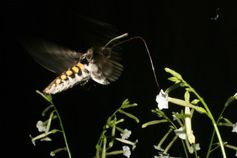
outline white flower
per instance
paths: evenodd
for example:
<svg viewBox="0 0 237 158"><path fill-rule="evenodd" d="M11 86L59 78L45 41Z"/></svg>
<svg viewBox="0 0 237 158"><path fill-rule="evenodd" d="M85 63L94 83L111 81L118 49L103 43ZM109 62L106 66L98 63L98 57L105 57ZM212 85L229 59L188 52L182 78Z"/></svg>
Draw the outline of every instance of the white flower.
<svg viewBox="0 0 237 158"><path fill-rule="evenodd" d="M51 157L54 157L56 155L54 151L51 151L50 154Z"/></svg>
<svg viewBox="0 0 237 158"><path fill-rule="evenodd" d="M187 137L186 132L184 127L180 127L179 129L175 129L174 131L177 136L181 139L185 140Z"/></svg>
<svg viewBox="0 0 237 158"><path fill-rule="evenodd" d="M44 122L43 122L40 120L39 120L36 125L37 128L39 132L45 132L47 128L47 127Z"/></svg>
<svg viewBox="0 0 237 158"><path fill-rule="evenodd" d="M158 107L160 110L164 109L168 109L168 94L167 94L161 89L159 93L156 97L156 102L158 103Z"/></svg>
<svg viewBox="0 0 237 158"><path fill-rule="evenodd" d="M130 158L131 152L130 148L127 146L123 146L123 155L127 157L128 158Z"/></svg>
<svg viewBox="0 0 237 158"><path fill-rule="evenodd" d="M199 143L198 143L194 145L195 147L195 149L196 151L201 150L200 145ZM190 151L192 154L194 151L194 149L192 145Z"/></svg>
<svg viewBox="0 0 237 158"><path fill-rule="evenodd" d="M130 136L132 132L130 130L126 129L125 128L121 134L122 139L128 139Z"/></svg>
<svg viewBox="0 0 237 158"><path fill-rule="evenodd" d="M233 126L232 132L236 132L237 134L237 122L231 126Z"/></svg>

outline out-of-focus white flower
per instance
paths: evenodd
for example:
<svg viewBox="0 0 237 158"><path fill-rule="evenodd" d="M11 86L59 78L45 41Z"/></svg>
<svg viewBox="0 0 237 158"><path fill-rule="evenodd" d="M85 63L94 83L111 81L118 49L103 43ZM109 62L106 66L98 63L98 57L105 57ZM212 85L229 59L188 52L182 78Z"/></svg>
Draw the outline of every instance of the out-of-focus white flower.
<svg viewBox="0 0 237 158"><path fill-rule="evenodd" d="M236 132L237 134L237 121L234 125L233 123L233 127L232 132Z"/></svg>
<svg viewBox="0 0 237 158"><path fill-rule="evenodd" d="M123 155L127 157L128 158L130 158L131 152L130 148L128 146L124 146L122 147L123 149Z"/></svg>
<svg viewBox="0 0 237 158"><path fill-rule="evenodd" d="M158 103L158 107L160 110L164 109L168 109L168 94L167 94L161 89L159 93L156 97L156 102Z"/></svg>
<svg viewBox="0 0 237 158"><path fill-rule="evenodd" d="M201 150L200 145L198 142L197 144L193 145L195 146L195 150L197 151ZM194 151L194 149L192 145L190 151L192 154Z"/></svg>
<svg viewBox="0 0 237 158"><path fill-rule="evenodd" d="M187 137L186 132L184 127L180 127L179 129L175 129L174 131L177 136L181 139L185 140Z"/></svg>
<svg viewBox="0 0 237 158"><path fill-rule="evenodd" d="M51 151L50 154L51 157L54 157L56 155L54 151Z"/></svg>
<svg viewBox="0 0 237 158"><path fill-rule="evenodd" d="M130 136L132 132L130 130L126 129L125 128L121 134L122 139L128 139Z"/></svg>
<svg viewBox="0 0 237 158"><path fill-rule="evenodd" d="M40 120L39 120L36 125L37 128L39 132L45 132L47 128L46 124Z"/></svg>

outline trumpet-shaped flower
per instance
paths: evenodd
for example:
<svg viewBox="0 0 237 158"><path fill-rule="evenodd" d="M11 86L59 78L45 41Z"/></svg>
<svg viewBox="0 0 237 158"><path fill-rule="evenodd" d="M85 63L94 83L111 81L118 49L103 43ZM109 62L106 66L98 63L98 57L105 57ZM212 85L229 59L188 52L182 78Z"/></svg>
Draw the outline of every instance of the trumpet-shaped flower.
<svg viewBox="0 0 237 158"><path fill-rule="evenodd" d="M161 89L159 93L156 97L156 102L158 103L158 107L160 110L164 109L168 109L168 94L167 94Z"/></svg>
<svg viewBox="0 0 237 158"><path fill-rule="evenodd" d="M175 134L181 139L185 140L187 137L187 135L184 127L180 127L179 129L174 130Z"/></svg>
<svg viewBox="0 0 237 158"><path fill-rule="evenodd" d="M194 147L196 151L201 150L200 145L199 143L195 144L194 146L195 147L191 146L191 151L189 152L193 153L194 151Z"/></svg>
<svg viewBox="0 0 237 158"><path fill-rule="evenodd" d="M127 157L128 158L130 158L131 152L130 148L128 146L124 146L122 147L123 149L123 155Z"/></svg>
<svg viewBox="0 0 237 158"><path fill-rule="evenodd" d="M237 134L237 121L234 125L233 123L233 127L232 132L236 132Z"/></svg>
<svg viewBox="0 0 237 158"><path fill-rule="evenodd" d="M39 120L36 125L37 128L39 132L45 132L47 128L46 124L40 120Z"/></svg>
<svg viewBox="0 0 237 158"><path fill-rule="evenodd" d="M128 139L130 136L132 132L130 130L126 129L125 128L121 134L122 139Z"/></svg>

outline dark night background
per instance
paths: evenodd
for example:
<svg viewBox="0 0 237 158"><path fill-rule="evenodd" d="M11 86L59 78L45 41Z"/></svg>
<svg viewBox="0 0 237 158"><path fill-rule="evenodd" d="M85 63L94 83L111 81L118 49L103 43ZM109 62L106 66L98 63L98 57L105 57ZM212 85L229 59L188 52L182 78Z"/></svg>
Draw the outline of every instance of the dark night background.
<svg viewBox="0 0 237 158"><path fill-rule="evenodd" d="M1 106L1 146L2 154L8 154L4 157L48 157L49 149L54 149L58 144L39 142L34 148L29 138L29 133L36 134L35 122L41 118L40 113L47 104L40 96L35 93L36 89L42 90L56 75L43 68L37 63L33 59L19 43L17 39L25 34L31 33L52 39L72 49L86 49L86 37L80 36L83 31L92 31L86 27L81 27L80 16L90 17L113 25L120 34L127 32L132 36L137 35L143 37L146 41L153 59L160 86L164 89L170 85L167 79L168 75L164 72L164 67L169 67L179 72L204 98L209 105L215 116L220 112L225 100L236 92L237 88L236 82L237 78L236 60L237 44L237 17L236 6L232 2L212 1L199 2L161 1L154 3L146 1L94 1L90 0L84 1L77 0L69 1L28 1L9 1L3 6L3 34L2 38L3 42L1 56L3 86ZM149 111L156 106L155 97L158 93L150 66L149 60L142 42L134 40L123 45L121 52L123 60L121 61L124 66L124 72L118 81L108 86L103 86L93 83L83 88L77 86L69 90L54 96L54 101L62 115L72 152L73 157L83 158L92 157L95 152L95 145L99 136L101 129L107 118L120 104L126 98L139 104L139 108L134 111L143 123L155 118ZM158 143L158 135L165 132L164 128L154 127L140 130L139 125L131 124L134 140L137 136L140 143L132 154L133 158L153 157L156 153L152 145ZM211 133L210 124L206 117L199 115L195 121L194 127L197 141L205 146ZM232 145L236 145L237 137L229 131L233 130L229 127L223 139L231 138ZM236 122L237 109L232 107L226 113ZM181 157L179 148L176 148L175 153ZM235 152L230 152L229 158L233 156Z"/></svg>

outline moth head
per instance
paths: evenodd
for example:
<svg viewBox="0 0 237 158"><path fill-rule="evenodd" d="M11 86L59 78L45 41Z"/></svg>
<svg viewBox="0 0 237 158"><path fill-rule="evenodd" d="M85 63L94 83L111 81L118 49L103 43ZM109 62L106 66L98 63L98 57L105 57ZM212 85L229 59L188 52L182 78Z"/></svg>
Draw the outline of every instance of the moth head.
<svg viewBox="0 0 237 158"><path fill-rule="evenodd" d="M88 64L88 63L92 62L93 58L94 53L93 55L94 50L91 48L89 49L88 49L86 53L84 53L80 59L80 62L84 64Z"/></svg>

